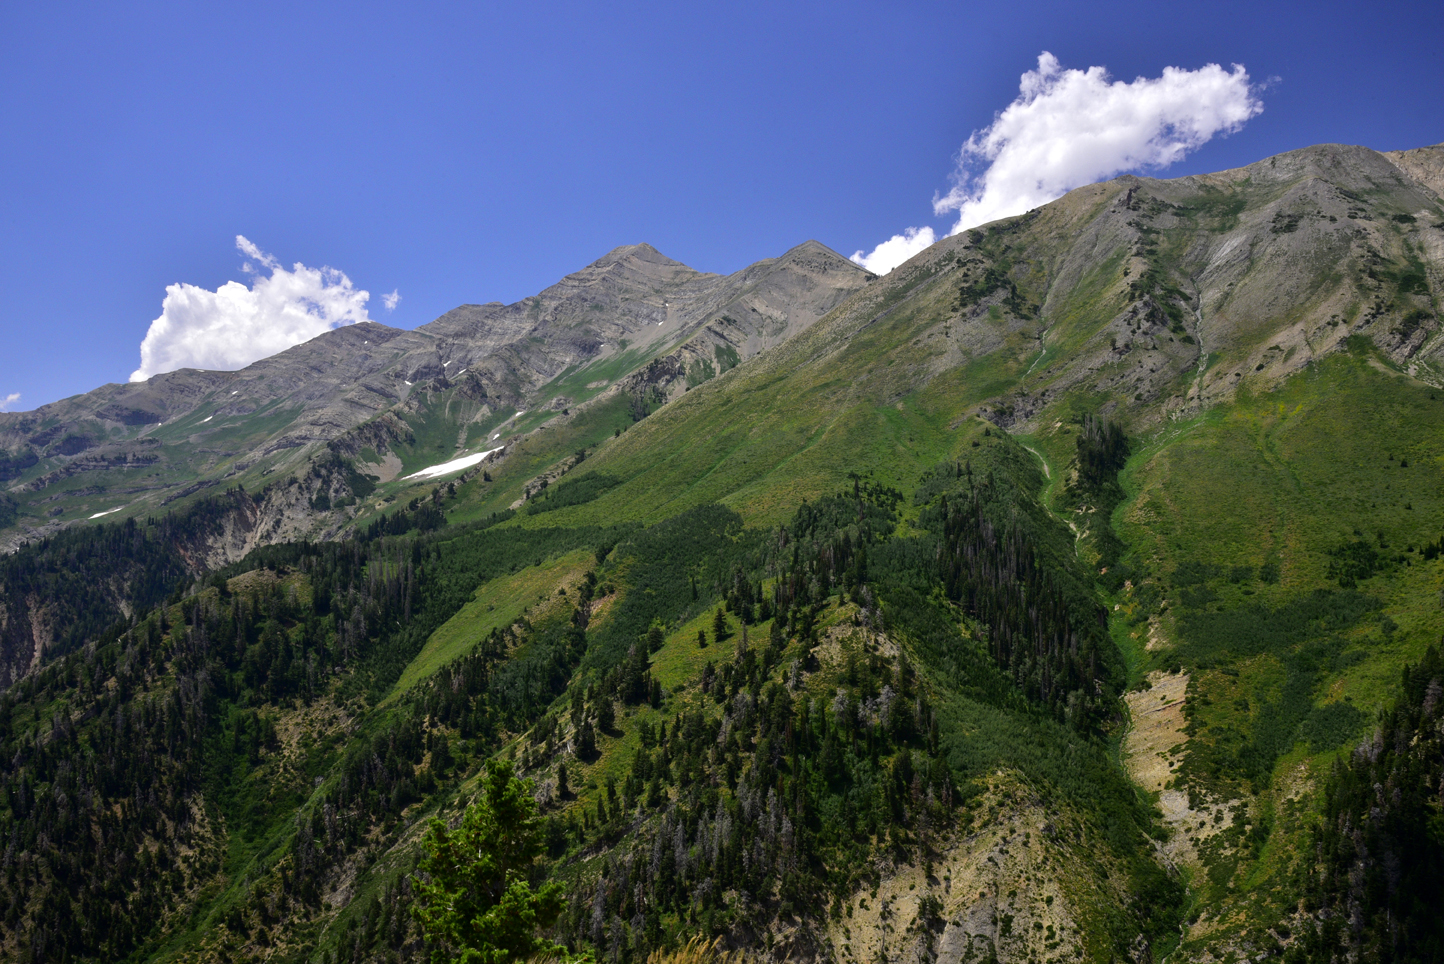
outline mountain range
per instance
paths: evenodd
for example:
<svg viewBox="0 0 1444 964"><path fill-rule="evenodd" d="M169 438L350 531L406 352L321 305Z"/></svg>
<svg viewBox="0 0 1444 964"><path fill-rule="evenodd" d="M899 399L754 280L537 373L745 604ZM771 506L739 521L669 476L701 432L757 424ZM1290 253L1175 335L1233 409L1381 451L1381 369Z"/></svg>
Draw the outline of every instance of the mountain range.
<svg viewBox="0 0 1444 964"><path fill-rule="evenodd" d="M547 853L535 872L566 884L555 939L609 960L644 959L702 933L756 958L826 960L1428 960L1444 943L1428 909L1438 890L1442 689L1436 643L1444 632L1444 340L1444 145L1400 152L1321 144L1215 174L1164 180L1129 176L1082 188L1036 210L948 237L881 278L813 241L728 276L699 273L645 245L622 247L521 303L462 306L411 332L368 323L341 328L234 373L183 370L0 416L0 686L3 955L17 959L415 960L427 953L407 910L421 827L473 800L486 759L512 758L546 814Z"/></svg>

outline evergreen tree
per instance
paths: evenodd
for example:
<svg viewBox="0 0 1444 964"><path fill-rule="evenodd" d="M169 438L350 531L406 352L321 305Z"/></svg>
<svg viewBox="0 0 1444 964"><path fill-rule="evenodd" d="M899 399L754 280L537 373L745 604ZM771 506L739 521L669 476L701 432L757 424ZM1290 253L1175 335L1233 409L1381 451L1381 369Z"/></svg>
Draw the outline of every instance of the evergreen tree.
<svg viewBox="0 0 1444 964"><path fill-rule="evenodd" d="M563 949L537 937L537 930L551 926L563 908L562 885L554 880L534 890L530 881L532 864L544 848L542 828L529 783L515 778L510 761L496 759L489 764L482 798L467 810L460 826L452 832L441 820L433 818L423 840L424 852L413 885L418 899L412 910L430 945L432 963L495 964L525 958L539 952L565 953Z"/></svg>
<svg viewBox="0 0 1444 964"><path fill-rule="evenodd" d="M431 769L439 774L445 774L452 766L454 762L450 750L449 740L445 734L438 735L433 744L431 760Z"/></svg>
<svg viewBox="0 0 1444 964"><path fill-rule="evenodd" d="M579 730L577 744L577 755L580 759L588 760L596 755L595 736L593 728L590 722L584 722Z"/></svg>

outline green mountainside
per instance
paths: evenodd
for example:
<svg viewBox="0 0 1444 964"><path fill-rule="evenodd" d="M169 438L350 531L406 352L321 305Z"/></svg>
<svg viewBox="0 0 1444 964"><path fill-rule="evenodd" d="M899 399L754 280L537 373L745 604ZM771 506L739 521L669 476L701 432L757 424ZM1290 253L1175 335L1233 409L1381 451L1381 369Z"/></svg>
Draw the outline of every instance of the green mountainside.
<svg viewBox="0 0 1444 964"><path fill-rule="evenodd" d="M1390 154L1326 144L1217 174L1166 181L1128 177L1078 190L1043 208L945 239L880 279L811 243L727 278L698 274L644 246L621 249L525 303L462 308L413 333L356 325L236 373L181 372L0 420L12 553L0 561L3 958L21 960L424 960L412 880L428 820L459 818L497 754L530 781L546 821L542 875L561 884L566 904L548 938L607 961L644 960L702 935L758 958L851 961L1433 960L1437 955L1444 803L1439 765L1444 587L1444 393L1438 294L1444 290L1444 146ZM408 479L435 464L490 451L488 458Z"/></svg>
<svg viewBox="0 0 1444 964"><path fill-rule="evenodd" d="M727 277L699 273L643 245L623 246L523 303L462 306L411 333L369 323L338 329L236 372L178 371L135 384L108 386L25 413L0 413L0 544L10 550L98 520L148 520L171 512L197 512L208 520L202 538L186 538L186 565L197 574L234 562L258 546L284 541L335 538L369 524L423 483L408 476L458 458L501 460L520 440L539 433L590 447L624 424L807 326L871 276L817 242L807 243ZM0 613L0 684L9 682L67 637L66 600L26 591L13 593ZM112 613L133 612L127 583L108 571L97 587ZM539 472L557 460L550 448Z"/></svg>

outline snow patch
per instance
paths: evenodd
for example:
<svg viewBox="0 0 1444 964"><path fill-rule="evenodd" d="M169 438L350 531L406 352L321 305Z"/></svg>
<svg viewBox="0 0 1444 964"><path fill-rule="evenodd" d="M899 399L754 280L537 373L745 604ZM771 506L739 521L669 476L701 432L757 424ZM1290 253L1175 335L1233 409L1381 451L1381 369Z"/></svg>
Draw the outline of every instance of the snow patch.
<svg viewBox="0 0 1444 964"><path fill-rule="evenodd" d="M89 519L95 519L120 511L126 506L119 506L108 510L98 512L90 516Z"/></svg>
<svg viewBox="0 0 1444 964"><path fill-rule="evenodd" d="M209 416L202 420L201 424L207 423L207 422L211 421L214 416L212 415L213 416Z"/></svg>
<svg viewBox="0 0 1444 964"><path fill-rule="evenodd" d="M435 465L403 477L403 481L434 478L466 469L477 464L496 452L502 451L503 446L476 454L464 456L441 464Z"/></svg>

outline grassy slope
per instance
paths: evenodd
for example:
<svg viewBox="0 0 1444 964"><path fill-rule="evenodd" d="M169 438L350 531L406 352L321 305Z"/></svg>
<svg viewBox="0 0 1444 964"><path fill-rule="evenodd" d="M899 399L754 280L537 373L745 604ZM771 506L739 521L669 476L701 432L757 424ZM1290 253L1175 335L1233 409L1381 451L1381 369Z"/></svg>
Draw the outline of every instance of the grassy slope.
<svg viewBox="0 0 1444 964"><path fill-rule="evenodd" d="M944 328L955 289L941 255L931 265L872 286L791 343L694 390L604 446L581 471L603 471L629 480L591 503L536 517L520 516L513 525L581 524L627 519L654 521L708 501L722 501L756 527L783 522L800 501L832 491L851 471L911 489L923 467L967 453L967 434L956 431L979 406L1022 385L1046 388L1063 362L1099 337L1100 319L1120 308L1125 260L1119 249L1054 300L1041 356L1035 331L989 314L973 324L997 327L997 345L980 355L949 346ZM1275 606L1326 583L1327 552L1359 530L1397 546L1437 539L1439 493L1429 390L1362 359L1333 357L1266 394L1249 396L1144 436L1124 480L1133 497L1115 519L1138 575L1162 581L1184 560L1230 567L1277 561L1284 575L1277 587L1213 580L1225 606L1262 601ZM1369 713L1389 697L1398 668L1439 631L1432 567L1400 566L1373 587L1400 628L1386 638L1361 625L1350 632L1369 641L1367 658L1320 682L1319 702L1348 699ZM1111 400L1102 380L1077 387L1045 409L1028 441L1049 469L1049 492L1056 496L1072 454L1071 416ZM1249 888L1271 884L1302 839L1299 818L1238 871ZM1228 716L1238 697L1224 690L1234 677L1218 669L1195 676L1200 727L1241 724ZM1255 690L1255 708L1278 701L1283 676L1280 657L1263 654L1240 668ZM565 445L557 439L504 473L483 510L495 509ZM1113 628L1134 678L1173 659L1168 653L1144 653L1121 616ZM1278 759L1279 772L1305 761L1316 772L1331 757L1288 750ZM1206 206L1182 213L1187 228L1214 226L1218 214ZM675 635L660 664L696 668L702 653L674 654ZM1255 349L1269 334L1257 331L1251 342L1226 346L1230 358ZM1164 237L1161 261L1181 257L1179 239ZM1200 885L1204 900L1224 900L1224 886ZM1177 638L1176 609L1164 619L1165 634ZM1080 529L1108 525L1108 519L1081 519ZM1125 616L1139 608L1125 595L1119 599ZM1256 806L1267 816L1275 804L1265 798ZM1180 372L1181 392L1195 376Z"/></svg>
<svg viewBox="0 0 1444 964"><path fill-rule="evenodd" d="M586 468L626 478L629 483L587 505L549 514L548 524L609 519L656 520L713 500L734 508L752 525L775 524L790 516L799 502L834 490L852 471L911 488L923 469L960 453L956 425L974 403L996 391L994 369L1018 370L1018 362L987 359L919 387L921 373L932 363L933 347L909 344L910 332L935 320L938 302L953 295L947 285L927 285L929 278L882 298L896 302L910 294L906 309L886 316L860 337L844 340L864 313L882 307L868 300L815 326L793 342L698 387L635 426L599 451ZM856 298L869 300L871 288Z"/></svg>
<svg viewBox="0 0 1444 964"><path fill-rule="evenodd" d="M452 661L468 653L475 643L495 628L503 628L528 615L531 608L556 593L557 589L575 585L581 575L595 563L592 550L577 550L486 583L476 591L474 598L437 630L407 667L383 703L389 703L401 697L417 683L431 676Z"/></svg>
<svg viewBox="0 0 1444 964"><path fill-rule="evenodd" d="M1218 568L1203 585L1215 598L1201 609L1225 614L1258 602L1274 610L1317 590L1341 590L1329 571L1332 550L1355 540L1388 545L1387 556L1403 555L1357 586L1382 607L1347 626L1316 648L1332 656L1315 669L1306 695L1316 708L1343 701L1359 710L1355 739L1375 712L1394 699L1402 664L1415 661L1444 628L1437 595L1444 584L1444 561L1424 562L1418 550L1439 538L1444 522L1444 429L1437 415L1441 392L1392 371L1362 350L1329 358L1267 394L1251 395L1143 439L1123 477L1131 498L1116 514L1116 526L1130 547L1135 579L1163 586L1162 637L1167 644L1142 655L1148 668L1161 669L1180 660L1193 674L1188 697L1195 727L1191 755L1199 761L1225 759L1248 740L1278 739L1281 748L1260 794L1227 765L1219 773L1185 766L1195 790L1214 800L1241 799L1248 826L1270 828L1266 841L1239 839L1204 855L1204 870L1193 879L1197 903L1225 922L1210 939L1258 930L1291 906L1317 792L1336 751L1309 743L1306 730L1271 733L1292 665L1297 665L1300 646L1280 643L1259 652L1201 647L1190 629L1186 591L1175 577L1181 564L1202 563ZM1137 605L1125 592L1114 638L1129 638L1156 608ZM1257 579L1258 568L1276 564L1282 576L1276 585ZM1237 566L1253 571L1236 582L1228 578ZM1195 952L1210 942L1200 933Z"/></svg>

